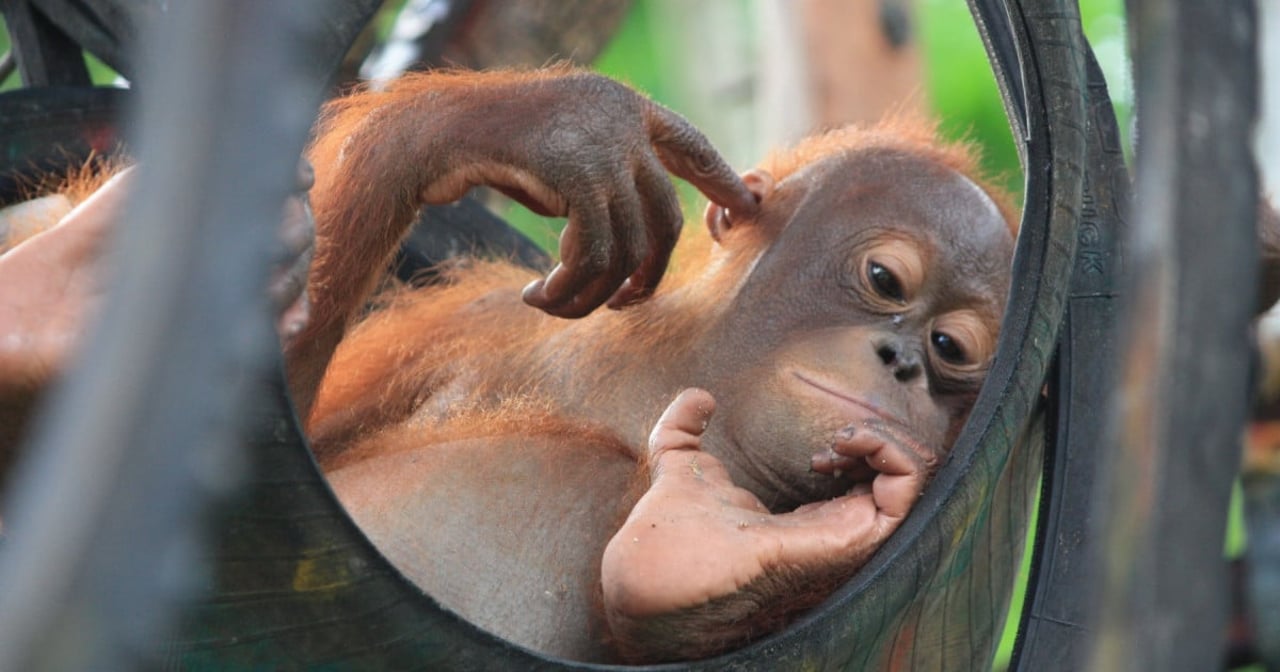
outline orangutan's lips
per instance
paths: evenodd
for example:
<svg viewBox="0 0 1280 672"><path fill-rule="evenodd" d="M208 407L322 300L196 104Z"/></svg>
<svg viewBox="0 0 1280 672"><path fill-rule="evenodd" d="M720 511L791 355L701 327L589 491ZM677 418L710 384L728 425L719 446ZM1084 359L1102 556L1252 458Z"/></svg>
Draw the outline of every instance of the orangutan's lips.
<svg viewBox="0 0 1280 672"><path fill-rule="evenodd" d="M806 376L798 371L792 371L793 375L802 382L828 395L848 404L851 404L867 411L884 420L906 428L906 423L875 405L868 402L848 395L833 389Z"/></svg>

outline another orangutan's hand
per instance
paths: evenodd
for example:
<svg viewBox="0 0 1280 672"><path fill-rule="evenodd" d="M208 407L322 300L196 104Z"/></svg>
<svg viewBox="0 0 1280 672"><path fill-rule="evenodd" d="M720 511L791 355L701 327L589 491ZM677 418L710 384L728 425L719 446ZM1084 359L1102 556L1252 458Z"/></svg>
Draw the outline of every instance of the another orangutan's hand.
<svg viewBox="0 0 1280 672"><path fill-rule="evenodd" d="M279 233L280 247L268 287L268 296L277 319L277 331L287 348L292 339L302 333L310 317L310 306L306 291L315 249L315 225L308 205L307 192L314 184L315 178L313 167L303 158L299 163L296 184L297 194L286 201Z"/></svg>
<svg viewBox="0 0 1280 672"><path fill-rule="evenodd" d="M650 296L664 273L682 225L682 214L666 170L688 181L719 205L748 216L758 208L754 196L706 138L683 118L617 82L590 73L570 72L563 74L468 73L463 90L435 84L428 95L436 95L441 114L431 122L466 132L446 132L429 149L434 174L423 195L427 203L445 203L458 199L474 184L493 186L541 214L568 217L560 239L561 263L544 279L530 284L523 293L526 302L556 316L580 318L607 301L614 309Z"/></svg>
<svg viewBox="0 0 1280 672"><path fill-rule="evenodd" d="M601 563L605 610L619 653L629 660L649 662L706 657L741 645L765 631L782 627L797 613L818 603L863 564L900 524L919 495L933 466L928 454L876 427L850 427L840 432L831 446L837 461L854 460L868 464L876 473L873 480L841 498L805 505L792 512L772 515L754 495L733 485L721 461L699 450L700 437L715 406L707 392L693 388L682 393L668 408L651 434L649 446L651 485L607 547Z"/></svg>
<svg viewBox="0 0 1280 672"><path fill-rule="evenodd" d="M67 367L79 339L100 304L109 278L102 264L105 242L121 214L133 181L132 168L114 175L88 198L54 224L0 255L0 476L40 393ZM314 229L304 198L291 198L286 204L280 233L281 251L267 292L277 311L282 338L298 333L307 318L306 281L314 240ZM306 191L314 177L305 161L299 171L299 190Z"/></svg>
<svg viewBox="0 0 1280 672"><path fill-rule="evenodd" d="M110 179L91 196L51 227L34 235L0 256L0 400L33 395L44 387L64 366L88 318L99 302L103 290L98 262L106 236L120 213L131 181L130 171L126 170Z"/></svg>

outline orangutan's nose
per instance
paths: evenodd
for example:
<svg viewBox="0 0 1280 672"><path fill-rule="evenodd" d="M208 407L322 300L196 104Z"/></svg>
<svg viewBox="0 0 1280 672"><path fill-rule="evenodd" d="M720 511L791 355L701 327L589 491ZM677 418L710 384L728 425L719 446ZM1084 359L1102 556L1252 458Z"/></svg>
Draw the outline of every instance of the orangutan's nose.
<svg viewBox="0 0 1280 672"><path fill-rule="evenodd" d="M920 376L923 371L922 359L917 349L907 346L901 339L894 337L888 337L877 341L874 346L876 354L882 363L891 370L895 379L903 383L910 382Z"/></svg>

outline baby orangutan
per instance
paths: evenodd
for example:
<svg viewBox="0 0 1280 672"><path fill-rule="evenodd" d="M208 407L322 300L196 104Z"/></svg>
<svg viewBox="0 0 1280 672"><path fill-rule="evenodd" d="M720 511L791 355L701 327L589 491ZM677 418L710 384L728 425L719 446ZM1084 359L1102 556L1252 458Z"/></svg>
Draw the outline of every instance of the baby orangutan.
<svg viewBox="0 0 1280 672"><path fill-rule="evenodd" d="M1007 291L1013 243L1010 210L976 179L972 158L960 147L940 144L926 126L903 124L834 132L808 141L739 178L688 123L620 85L596 76L559 70L539 73L424 74L329 104L309 154L317 177L310 196L318 235L309 282L310 320L285 339L291 387L329 481L352 517L399 570L450 609L510 642L579 660L649 662L713 656L777 629L820 600L864 563L904 519L967 416L992 357ZM559 265L544 280L506 264L477 262L453 269L446 285L383 296L380 310L360 316L419 205L454 200L476 183L494 186L541 212L568 216ZM686 237L674 276L656 290L681 224L664 166L708 194L707 236Z"/></svg>
<svg viewBox="0 0 1280 672"><path fill-rule="evenodd" d="M455 272L450 285L398 295L347 334L328 369L307 423L319 458L344 505L383 553L431 595L480 626L532 648L577 659L651 661L712 655L776 628L820 599L868 558L905 516L967 415L992 356L1008 286L1013 241L1009 213L973 179L972 162L961 148L938 145L928 129L906 126L837 132L808 141L743 178L761 205L725 200L735 192L719 166L681 174L729 207L711 206L705 220L711 237L686 241L680 272L644 303L567 322L521 306L521 289L536 277L506 265L477 265ZM315 275L327 276L325 242L336 231L385 231L389 211L404 225L417 204L392 200L407 192L433 200L438 183L401 176L419 169L386 146L417 133L422 113L396 101L414 91L414 106L459 105L428 77L401 82L390 94L367 93L333 104L310 156L319 178L312 196L320 239ZM502 137L506 152L521 157L529 143L593 136L598 121L570 121L566 108L619 119L618 103L636 104L631 92L580 75L521 84L542 95L478 92L491 108L499 101L548 126L537 138ZM650 164L649 146L626 137L608 144L612 158L581 164L609 175ZM669 230L672 214L623 192L598 208ZM541 187L491 175L466 181L498 183L544 209L563 212ZM562 241L566 263L596 246L571 228ZM623 243L637 234L613 225L613 241ZM525 291L528 297L558 282L552 278Z"/></svg>

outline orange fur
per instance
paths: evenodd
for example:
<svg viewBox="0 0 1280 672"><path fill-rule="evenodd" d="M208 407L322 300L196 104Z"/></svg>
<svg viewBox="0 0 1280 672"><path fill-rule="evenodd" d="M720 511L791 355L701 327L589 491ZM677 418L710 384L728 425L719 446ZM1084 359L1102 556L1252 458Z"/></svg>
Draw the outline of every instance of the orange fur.
<svg viewBox="0 0 1280 672"><path fill-rule="evenodd" d="M385 268L395 247L387 238L398 239L412 219L428 177L433 156L447 152L447 148L431 144L437 136L422 133L421 123L444 124L449 112L446 105L429 106L447 91L478 90L480 76L474 72L434 71L427 73L408 73L379 91L358 88L355 94L331 101L322 110L308 155L316 170L316 183L312 191L312 205L317 221L317 252L312 273L324 282L312 284L315 313L325 320L349 317L344 309L329 309L329 305L346 305L351 297L365 296L372 290L379 271ZM567 71L564 67L547 71L500 71L483 73L483 83L488 95L496 95L493 90L507 84L534 84ZM390 221L402 226L387 226Z"/></svg>
<svg viewBox="0 0 1280 672"><path fill-rule="evenodd" d="M74 206L78 205L104 185L111 177L125 168L132 161L122 153L108 156L93 155L79 166L73 169L58 182L53 182L53 188L43 193L60 193L68 197Z"/></svg>
<svg viewBox="0 0 1280 672"><path fill-rule="evenodd" d="M377 285L428 189L467 165L467 159L451 155L457 144L450 141L473 129L476 110L487 108L486 101L498 101L538 92L543 84L564 73L564 69L551 71L464 73L436 71L406 75L380 91L363 90L325 105L307 155L315 169L316 181L311 193L311 205L316 222L317 242L308 289L312 317L301 333L295 334L287 354L290 387L303 414L308 416L332 351L343 338L349 323L361 313L365 298ZM547 83L547 94L559 91Z"/></svg>
<svg viewBox="0 0 1280 672"><path fill-rule="evenodd" d="M435 422L466 425L478 417L489 419L493 407L513 408L516 402L566 412L544 393L563 383L567 372L573 372L584 386L596 386L666 349L681 347L697 334L688 331L703 323L707 309L703 294L675 286L663 290L647 303L621 312L602 311L574 323L549 316L521 303L520 289L537 276L505 262L476 263L454 273L446 285L396 294L384 309L370 315L350 332L338 349L317 398L310 428L319 452L327 459L330 445L407 417L423 407ZM596 353L607 350L616 369L583 372L573 365L588 348ZM560 336L571 325L579 330L571 340Z"/></svg>
<svg viewBox="0 0 1280 672"><path fill-rule="evenodd" d="M910 114L895 114L887 117L872 127L847 126L809 137L792 147L772 153L760 166L772 174L779 181L799 169L824 158L839 154L874 149L898 149L922 156L969 177L993 199L1013 234L1017 234L1019 219L1013 196L985 176L980 167L980 151L977 145L969 141L950 142L941 138L936 120Z"/></svg>
<svg viewBox="0 0 1280 672"><path fill-rule="evenodd" d="M534 398L512 398L491 407L457 414L446 422L414 421L389 424L361 436L342 450L317 455L326 471L332 471L369 457L419 449L424 446L487 437L573 437L577 441L628 457L632 456L632 449L611 431L596 424L567 416L544 401Z"/></svg>
<svg viewBox="0 0 1280 672"><path fill-rule="evenodd" d="M383 432L398 433L394 443L409 448L402 430L386 428L419 412L421 422L410 422L413 448L426 445L425 427L437 438L454 438L494 424L504 411L527 405L541 410L531 415L575 412L554 403L557 385L571 384L589 389L606 389L612 378L626 379L626 368L666 359L663 354L699 340L699 333L730 300L757 255L769 241L754 227L742 227L743 235L761 235L761 240L735 246L736 254L714 246L704 227L687 226L673 259L673 269L650 301L620 312L602 310L577 322L547 316L521 302L520 289L538 276L501 260L452 266L443 285L394 293L350 332L338 348L318 394L309 425L322 463L328 466L348 461L341 453L352 439L372 432L383 438L360 442L366 448L388 438ZM998 203L1012 228L1017 228L1010 199L979 175L977 156L969 144L940 142L933 123L899 117L867 129L848 127L817 136L771 156L761 165L780 180L803 165L845 153L894 148L925 156L972 178ZM612 369L587 371L576 365L588 352L593 361L617 362ZM371 113L366 104L353 105L361 117ZM577 421L564 417L576 433L582 431ZM563 335L572 326L573 338Z"/></svg>
<svg viewBox="0 0 1280 672"><path fill-rule="evenodd" d="M76 207L102 186L113 175L126 167L128 160L122 153L109 156L92 155L83 162L64 173L51 173L38 176L27 181L21 188L21 200L31 200L52 195L61 195L67 198L71 208ZM0 254L57 224L60 218L42 218L36 221L21 220L20 226L10 226L0 232Z"/></svg>

